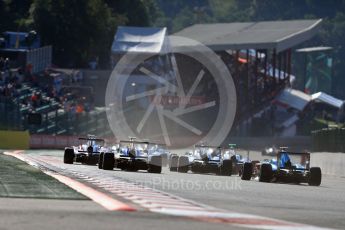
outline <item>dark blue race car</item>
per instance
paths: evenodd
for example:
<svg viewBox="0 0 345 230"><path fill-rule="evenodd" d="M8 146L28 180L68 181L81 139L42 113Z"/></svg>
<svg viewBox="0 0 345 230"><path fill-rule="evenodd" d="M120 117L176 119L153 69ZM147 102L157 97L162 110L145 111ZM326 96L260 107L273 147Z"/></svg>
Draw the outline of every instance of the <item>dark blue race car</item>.
<svg viewBox="0 0 345 230"><path fill-rule="evenodd" d="M287 151L287 148L281 148L277 155L276 159L269 160L265 160L261 162L254 165L250 162L246 162L243 167L242 180L249 180L252 178L258 177L260 182L270 182L293 183L307 183L313 186L319 186L321 183L321 169L318 167L310 167L310 153L299 153L291 152Z"/></svg>

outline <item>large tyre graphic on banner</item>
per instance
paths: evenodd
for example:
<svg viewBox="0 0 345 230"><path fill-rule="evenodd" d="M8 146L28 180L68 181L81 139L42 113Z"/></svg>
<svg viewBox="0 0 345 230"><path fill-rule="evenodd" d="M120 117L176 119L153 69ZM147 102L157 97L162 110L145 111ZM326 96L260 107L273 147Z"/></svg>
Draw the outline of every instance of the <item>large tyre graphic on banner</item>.
<svg viewBox="0 0 345 230"><path fill-rule="evenodd" d="M203 142L217 147L224 141L232 126L236 111L236 93L234 83L230 73L223 61L212 50L196 41L181 37L169 36L166 43L168 48L164 54L137 54L129 53L123 56L114 68L108 82L105 101L107 109L107 117L112 131L118 140L128 139L129 135L154 142L164 143L168 146L177 147L190 147L197 143Z"/></svg>

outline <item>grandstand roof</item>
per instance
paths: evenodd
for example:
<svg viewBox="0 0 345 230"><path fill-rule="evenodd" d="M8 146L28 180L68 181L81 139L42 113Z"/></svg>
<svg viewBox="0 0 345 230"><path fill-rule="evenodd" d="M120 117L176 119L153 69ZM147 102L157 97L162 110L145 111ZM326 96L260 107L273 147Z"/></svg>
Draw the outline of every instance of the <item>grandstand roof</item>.
<svg viewBox="0 0 345 230"><path fill-rule="evenodd" d="M283 104L287 105L287 106L291 107L300 111L303 111L306 106L312 99L313 98L309 95L301 91L288 88L289 89L284 89L276 98L276 100Z"/></svg>
<svg viewBox="0 0 345 230"><path fill-rule="evenodd" d="M311 95L312 99L313 100L325 103L332 106L337 108L339 109L344 105L344 101L341 100L334 97L323 92L319 92Z"/></svg>
<svg viewBox="0 0 345 230"><path fill-rule="evenodd" d="M234 23L195 24L176 33L173 35L194 39L215 50L226 50L231 49L235 50L244 49L275 49L279 52L286 49L290 48L307 40L314 36L317 32L321 23L322 19L317 19L315 20L299 20L277 21L248 22Z"/></svg>
<svg viewBox="0 0 345 230"><path fill-rule="evenodd" d="M138 27L133 27L119 26L115 35L111 50L114 53L136 52L153 53L157 53L161 51L164 41L166 33L166 28Z"/></svg>
<svg viewBox="0 0 345 230"><path fill-rule="evenodd" d="M301 91L289 88L286 89L285 89L276 97L276 101L287 106L294 108L300 111L303 111L305 107L309 102L314 101L324 103L332 106L336 108L341 109L345 102L323 92L319 92L311 95L309 95Z"/></svg>

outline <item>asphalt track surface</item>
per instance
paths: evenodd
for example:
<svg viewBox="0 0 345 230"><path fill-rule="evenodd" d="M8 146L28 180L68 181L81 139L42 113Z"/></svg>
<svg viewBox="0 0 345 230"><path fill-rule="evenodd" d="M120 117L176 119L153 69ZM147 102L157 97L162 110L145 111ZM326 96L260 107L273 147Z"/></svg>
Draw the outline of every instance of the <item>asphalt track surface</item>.
<svg viewBox="0 0 345 230"><path fill-rule="evenodd" d="M24 156L36 162L38 166L43 165L62 175L70 177L131 207L137 211L110 211L95 202L89 201L6 199L0 199L1 229L136 229L229 229L264 228L269 224L269 229L308 229L313 227L345 229L345 178L324 175L320 188L305 185L261 183L257 181L242 181L236 176L227 177L214 175L186 174L168 171L165 167L162 174L150 174L143 171L135 172L129 172L117 170L109 171L101 170L94 166L80 165L62 165L62 151L41 151L26 151ZM164 205L175 206L177 210L188 210L186 217L176 216L174 212L165 212L154 205L160 204L162 196L173 196L174 203L170 198L163 201ZM268 223L265 219L262 223L253 220L248 214L263 217L271 218L292 223L305 224L300 227ZM219 212L219 210L232 216L243 215L248 223L239 222L235 217L229 221L217 218L209 218L209 213ZM141 197L152 197L153 201L149 203L142 202ZM208 213L202 218L192 215L200 211ZM136 196L130 195L131 191L136 193Z"/></svg>

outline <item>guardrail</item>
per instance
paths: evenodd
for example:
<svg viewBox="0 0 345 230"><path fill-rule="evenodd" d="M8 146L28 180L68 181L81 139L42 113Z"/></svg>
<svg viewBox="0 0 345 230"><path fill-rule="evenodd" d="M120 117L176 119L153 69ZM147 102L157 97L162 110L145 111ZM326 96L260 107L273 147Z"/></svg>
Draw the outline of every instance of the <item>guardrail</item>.
<svg viewBox="0 0 345 230"><path fill-rule="evenodd" d="M314 167L312 166L320 167L322 171L322 174L329 175L337 176L341 177L345 177L345 154L341 153L318 152L317 152L316 153L312 153L311 158L311 166Z"/></svg>
<svg viewBox="0 0 345 230"><path fill-rule="evenodd" d="M66 147L73 146L77 146L80 144L79 139L78 141L79 136L73 136L57 135L59 136L47 135L33 134L31 135L30 136L30 141L29 143L30 149L63 149ZM104 138L106 143L115 143L115 139L111 138Z"/></svg>
<svg viewBox="0 0 345 230"><path fill-rule="evenodd" d="M326 128L328 129L324 129L313 131L312 134L312 148L314 152L345 152L345 128Z"/></svg>

